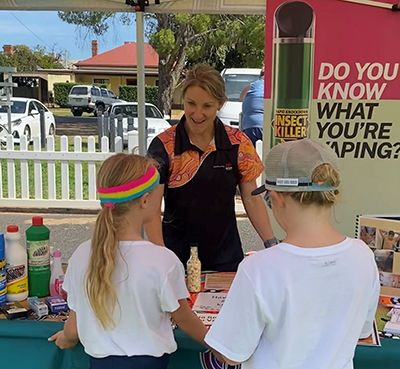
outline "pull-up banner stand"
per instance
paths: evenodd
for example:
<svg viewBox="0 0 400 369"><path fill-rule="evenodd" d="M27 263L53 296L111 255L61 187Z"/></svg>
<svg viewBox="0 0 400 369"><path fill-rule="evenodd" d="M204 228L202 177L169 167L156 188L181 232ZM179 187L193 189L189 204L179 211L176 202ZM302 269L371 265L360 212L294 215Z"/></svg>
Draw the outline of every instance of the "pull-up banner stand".
<svg viewBox="0 0 400 369"><path fill-rule="evenodd" d="M281 142L309 137L329 145L339 156L342 176L342 195L335 212L335 220L339 229L349 235L353 235L356 214L381 214L400 213L400 51L397 38L400 33L400 11L395 2L385 1L318 0L296 1L267 0L266 15L264 149L266 153L273 145Z"/></svg>

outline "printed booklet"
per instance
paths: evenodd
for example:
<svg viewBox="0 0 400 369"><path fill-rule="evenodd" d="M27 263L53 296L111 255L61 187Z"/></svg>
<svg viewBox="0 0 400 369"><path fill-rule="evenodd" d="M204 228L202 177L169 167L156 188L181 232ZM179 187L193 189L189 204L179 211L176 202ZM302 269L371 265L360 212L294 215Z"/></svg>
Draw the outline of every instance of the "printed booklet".
<svg viewBox="0 0 400 369"><path fill-rule="evenodd" d="M379 334L384 337L400 339L400 214L394 215L361 215L357 217L356 224L356 233L357 237L363 240L374 253L375 258L378 268L381 287L381 293L376 315L376 324Z"/></svg>

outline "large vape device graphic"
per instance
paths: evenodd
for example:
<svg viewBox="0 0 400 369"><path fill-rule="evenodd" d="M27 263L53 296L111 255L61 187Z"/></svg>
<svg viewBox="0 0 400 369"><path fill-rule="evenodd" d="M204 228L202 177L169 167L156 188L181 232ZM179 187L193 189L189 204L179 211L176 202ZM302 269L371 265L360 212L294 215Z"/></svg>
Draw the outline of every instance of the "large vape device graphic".
<svg viewBox="0 0 400 369"><path fill-rule="evenodd" d="M307 3L298 1L284 3L277 8L274 18L273 61L272 79L273 83L272 98L272 123L271 146L277 143L309 137L310 126L309 122L310 104L312 96L313 57L314 49L314 26L315 22L314 11Z"/></svg>

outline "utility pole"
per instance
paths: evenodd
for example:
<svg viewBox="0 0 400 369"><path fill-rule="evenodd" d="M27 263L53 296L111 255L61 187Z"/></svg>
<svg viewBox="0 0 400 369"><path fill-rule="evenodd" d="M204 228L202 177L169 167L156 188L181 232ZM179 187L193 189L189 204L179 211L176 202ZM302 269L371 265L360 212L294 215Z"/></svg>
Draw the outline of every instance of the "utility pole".
<svg viewBox="0 0 400 369"><path fill-rule="evenodd" d="M11 112L11 107L14 103L11 101L12 93L12 88L17 86L17 84L12 82L12 74L17 72L16 68L12 67L0 67L0 106L7 106L8 128L9 135L12 133Z"/></svg>

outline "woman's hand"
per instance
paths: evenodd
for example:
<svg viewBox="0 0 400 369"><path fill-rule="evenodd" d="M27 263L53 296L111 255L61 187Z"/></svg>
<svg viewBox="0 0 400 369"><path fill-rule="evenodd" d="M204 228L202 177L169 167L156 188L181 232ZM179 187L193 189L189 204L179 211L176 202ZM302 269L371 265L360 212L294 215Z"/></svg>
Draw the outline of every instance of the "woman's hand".
<svg viewBox="0 0 400 369"><path fill-rule="evenodd" d="M61 330L56 333L50 337L48 339L49 342L54 342L58 348L62 349L68 349L73 347L80 341L76 339L68 339L65 335L64 330Z"/></svg>

